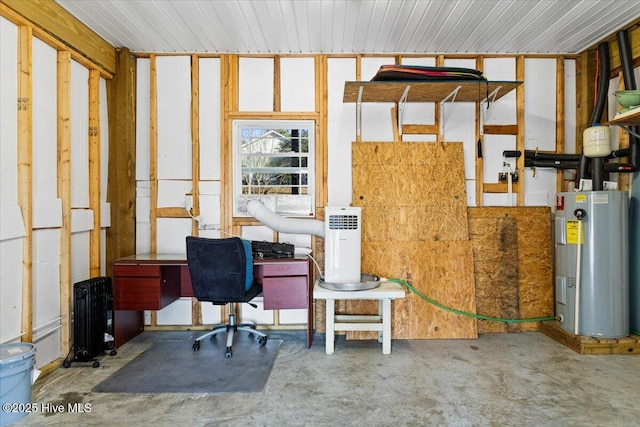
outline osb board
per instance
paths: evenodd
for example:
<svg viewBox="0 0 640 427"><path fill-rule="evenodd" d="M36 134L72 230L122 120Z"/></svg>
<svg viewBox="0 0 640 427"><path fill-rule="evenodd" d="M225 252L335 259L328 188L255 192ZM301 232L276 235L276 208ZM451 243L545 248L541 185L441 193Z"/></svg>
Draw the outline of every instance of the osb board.
<svg viewBox="0 0 640 427"><path fill-rule="evenodd" d="M418 143L362 142L352 144L353 182L353 205L362 207L363 234L362 253L362 271L388 277L409 280L416 289L444 305L466 311L475 312L475 287L473 277L472 249L468 237L468 223L466 205L463 149L462 143ZM394 300L392 334L393 338L473 338L477 336L476 319L460 316L441 310L408 291L406 299ZM376 313L376 303L369 301L348 301L343 308L349 313ZM347 338L371 338L374 334L366 332L347 332Z"/></svg>
<svg viewBox="0 0 640 427"><path fill-rule="evenodd" d="M529 318L553 316L554 311L553 296L553 271L551 217L550 207L470 207L468 211L470 232L470 237L474 246L474 263L487 262L486 257L491 256L492 251L500 250L499 247L483 245L478 237L481 233L477 230L487 224L486 220L493 220L497 222L499 218L514 218L517 222L517 246L518 296L519 318ZM522 323L519 329L523 331L539 331L539 323ZM493 330L486 330L488 322L481 321L478 327L479 332L489 332ZM491 298L487 301L477 301L478 307L491 305ZM476 272L479 267L475 265ZM488 274L493 274L489 269ZM479 314L484 314L480 309Z"/></svg>
<svg viewBox="0 0 640 427"><path fill-rule="evenodd" d="M582 355L600 355L613 354L620 355L627 354L631 355L636 354L640 354L640 336L632 334L627 337L612 339L597 338L585 336L574 335L558 326L555 321L547 321L541 323L541 331L546 335Z"/></svg>
<svg viewBox="0 0 640 427"><path fill-rule="evenodd" d="M503 216L498 218L476 218L469 221L469 233L473 248L475 287L477 311L483 315L498 318L519 319L518 247L517 240L517 222L515 218L510 216ZM478 320L478 332L517 332L521 330L519 323L510 323Z"/></svg>
<svg viewBox="0 0 640 427"><path fill-rule="evenodd" d="M417 206L466 206L466 192L464 170L463 143L406 143L354 142L352 146L352 165L353 205L358 206L396 207Z"/></svg>
<svg viewBox="0 0 640 427"><path fill-rule="evenodd" d="M442 242L425 241L421 242L363 242L362 248L363 254L362 271L374 271L383 277L396 278L408 281L418 291L439 303L449 307L468 312L475 313L475 297L472 267L472 251L471 242ZM393 300L392 338L419 339L460 338L477 338L477 328L475 319L446 311L431 304L407 289L405 298ZM377 305L376 301L350 300L346 305L346 312L352 314L372 314L377 312ZM347 339L370 339L376 336L369 332L347 332Z"/></svg>

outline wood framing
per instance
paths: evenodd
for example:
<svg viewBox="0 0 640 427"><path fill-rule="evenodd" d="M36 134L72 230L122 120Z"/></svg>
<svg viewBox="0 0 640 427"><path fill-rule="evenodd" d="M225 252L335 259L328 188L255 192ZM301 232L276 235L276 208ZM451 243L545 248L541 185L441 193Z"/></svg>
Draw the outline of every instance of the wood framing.
<svg viewBox="0 0 640 427"><path fill-rule="evenodd" d="M61 333L61 354L67 354L70 348L72 303L71 252L71 133L70 125L71 117L70 83L71 79L71 56L69 51L57 51L57 90L56 94L57 104L57 194L61 201L62 215L62 222L60 232L60 315L63 319Z"/></svg>
<svg viewBox="0 0 640 427"><path fill-rule="evenodd" d="M25 230L25 236L23 242L22 265L22 311L21 328L23 334L21 338L23 342L32 342L33 338L33 200L33 153L32 144L33 140L32 81L32 34L31 27L21 25L18 29L18 110L17 118L18 142L17 156L18 160L18 203L20 207Z"/></svg>
<svg viewBox="0 0 640 427"><path fill-rule="evenodd" d="M555 133L556 137L556 144L555 151L558 153L565 153L565 68L565 56L559 56L556 61L556 129ZM565 175L564 170L561 169L556 171L556 191L560 192L564 191L564 183Z"/></svg>
<svg viewBox="0 0 640 427"><path fill-rule="evenodd" d="M524 154L525 150L525 133L524 129L525 115L525 94L524 85L521 85L516 88L516 109L518 132L516 136L516 150ZM525 81L525 60L524 56L516 56L516 81ZM525 199L524 185L519 187L516 189L517 197L517 206L524 206L524 200ZM524 155L522 155L516 159L516 171L520 172L521 175L524 175Z"/></svg>
<svg viewBox="0 0 640 427"><path fill-rule="evenodd" d="M100 104L99 91L100 76L98 70L89 70L89 127L88 131L89 177L89 208L93 211L94 221L94 225L90 232L89 257L89 267L90 277L95 277L100 276L101 272L101 170L100 141L100 114L99 110Z"/></svg>
<svg viewBox="0 0 640 427"><path fill-rule="evenodd" d="M52 37L76 53L81 57L85 57L111 74L115 73L115 48L99 36L92 30L59 5L53 0L0 0L0 3L30 22L39 28L37 36ZM22 26L25 22L18 22Z"/></svg>

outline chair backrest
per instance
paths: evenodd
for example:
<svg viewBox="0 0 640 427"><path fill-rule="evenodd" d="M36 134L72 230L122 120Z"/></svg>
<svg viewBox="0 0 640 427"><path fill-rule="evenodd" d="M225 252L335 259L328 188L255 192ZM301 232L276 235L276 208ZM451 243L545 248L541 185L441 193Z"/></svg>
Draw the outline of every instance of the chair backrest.
<svg viewBox="0 0 640 427"><path fill-rule="evenodd" d="M237 302L244 301L245 297L247 281L247 262L251 263L251 260L247 258L244 244L242 240L236 237L219 239L204 238L188 236L186 242L187 261L194 294L199 301L208 301L216 303Z"/></svg>

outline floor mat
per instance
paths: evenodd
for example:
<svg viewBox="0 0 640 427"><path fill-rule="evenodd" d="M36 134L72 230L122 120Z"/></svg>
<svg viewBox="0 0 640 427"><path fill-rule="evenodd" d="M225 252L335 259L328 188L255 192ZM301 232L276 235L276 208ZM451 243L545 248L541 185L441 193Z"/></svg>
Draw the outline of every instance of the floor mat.
<svg viewBox="0 0 640 427"><path fill-rule="evenodd" d="M164 340L156 342L147 350L93 388L93 392L130 393L217 393L240 392L257 392L263 389L268 379L283 340L269 340L265 346L260 346L256 338L244 333L235 335L232 358L225 358L226 338L224 334L213 339L205 338L201 343L199 351L192 351L193 340Z"/></svg>

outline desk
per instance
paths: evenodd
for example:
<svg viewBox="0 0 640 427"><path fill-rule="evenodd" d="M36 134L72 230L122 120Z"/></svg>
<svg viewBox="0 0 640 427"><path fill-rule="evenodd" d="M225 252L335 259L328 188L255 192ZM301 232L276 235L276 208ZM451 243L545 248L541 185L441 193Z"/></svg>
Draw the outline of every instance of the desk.
<svg viewBox="0 0 640 427"><path fill-rule="evenodd" d="M194 297L185 254L158 254L139 254L116 259L113 264L114 286L114 330L115 346L120 346L140 333L144 330L144 310L160 310L181 297ZM307 346L310 347L313 333L313 302L311 288L311 263L308 257L298 258L268 259L253 259L254 279L263 286L264 309L308 309L307 328Z"/></svg>
<svg viewBox="0 0 640 427"><path fill-rule="evenodd" d="M368 290L352 291L336 291L323 288L316 282L313 292L314 299L326 299L326 354L334 354L335 331L379 331L379 339L382 343L382 354L391 354L391 299L405 298L405 292L400 284L393 282L383 282L376 288ZM335 315L335 300L349 300L347 299L370 300L378 300L379 315Z"/></svg>

